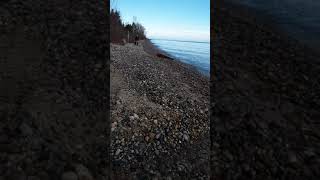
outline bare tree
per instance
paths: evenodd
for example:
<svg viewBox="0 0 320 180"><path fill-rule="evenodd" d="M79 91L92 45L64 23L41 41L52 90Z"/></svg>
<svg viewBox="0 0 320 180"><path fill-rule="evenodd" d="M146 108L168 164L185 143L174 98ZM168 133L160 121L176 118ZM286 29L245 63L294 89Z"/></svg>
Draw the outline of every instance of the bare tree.
<svg viewBox="0 0 320 180"><path fill-rule="evenodd" d="M145 29L138 21L137 23L137 19L134 15L134 20L132 24L124 24L121 18L120 11L116 10L112 8L110 14L110 34L111 42L115 43L119 43L123 41L123 40L127 40L129 42L133 42L135 37L138 36L140 40L141 39L145 39L146 38L145 33ZM115 5L116 1L116 0L111 1L112 5Z"/></svg>

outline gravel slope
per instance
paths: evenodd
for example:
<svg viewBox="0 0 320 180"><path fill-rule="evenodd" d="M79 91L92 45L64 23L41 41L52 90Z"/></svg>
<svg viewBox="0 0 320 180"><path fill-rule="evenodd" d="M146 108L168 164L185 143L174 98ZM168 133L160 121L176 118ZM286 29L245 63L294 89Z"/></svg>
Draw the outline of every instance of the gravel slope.
<svg viewBox="0 0 320 180"><path fill-rule="evenodd" d="M189 178L206 178L209 174L209 119L208 115L209 95L209 80L179 62L153 56L148 54L144 51L142 46L136 46L129 44L123 46L111 44L111 119L112 123L111 128L111 155L113 158L113 170L120 173L129 174L134 178L150 177L149 178L158 176L176 178L180 177Z"/></svg>

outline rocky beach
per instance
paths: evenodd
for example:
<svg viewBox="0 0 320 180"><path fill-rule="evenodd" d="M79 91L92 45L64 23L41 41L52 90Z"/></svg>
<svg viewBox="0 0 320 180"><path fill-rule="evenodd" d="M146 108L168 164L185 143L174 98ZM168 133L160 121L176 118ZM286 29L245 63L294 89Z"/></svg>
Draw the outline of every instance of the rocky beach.
<svg viewBox="0 0 320 180"><path fill-rule="evenodd" d="M211 108L211 125L210 129L211 137L211 178L216 179L315 179L319 178L320 160L320 135L319 131L320 107L320 75L320 58L319 53L286 36L278 31L272 24L267 25L241 6L235 8L216 1L211 12L212 21L211 32L212 69Z"/></svg>
<svg viewBox="0 0 320 180"><path fill-rule="evenodd" d="M144 178L150 179L154 177L173 178L187 178L208 179L210 173L209 164L209 149L210 145L209 132L209 79L201 75L196 71L186 65L174 60L154 56L158 51L154 49L147 52L143 50L149 47L142 45L146 42L140 42L139 47L132 44L118 45L112 43L110 48L111 56L110 72L111 90L111 153L113 169L114 173L118 175L123 174L132 177L133 179Z"/></svg>

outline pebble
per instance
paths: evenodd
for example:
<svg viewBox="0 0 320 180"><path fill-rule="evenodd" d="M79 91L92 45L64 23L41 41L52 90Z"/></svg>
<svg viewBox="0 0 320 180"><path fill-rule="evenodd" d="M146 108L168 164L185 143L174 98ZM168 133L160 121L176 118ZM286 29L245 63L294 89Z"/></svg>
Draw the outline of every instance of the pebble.
<svg viewBox="0 0 320 180"><path fill-rule="evenodd" d="M111 126L111 127L115 128L117 126L117 122L113 122Z"/></svg>
<svg viewBox="0 0 320 180"><path fill-rule="evenodd" d="M149 141L150 137L148 136L146 136L145 139L147 142Z"/></svg>
<svg viewBox="0 0 320 180"><path fill-rule="evenodd" d="M185 141L189 141L189 135L185 134L184 133L183 138Z"/></svg>
<svg viewBox="0 0 320 180"><path fill-rule="evenodd" d="M87 168L81 164L80 164L75 167L77 168L75 168L78 175L78 179L81 180L93 180L93 178L91 174Z"/></svg>
<svg viewBox="0 0 320 180"><path fill-rule="evenodd" d="M136 119L138 119L140 117L136 114L135 114L132 116Z"/></svg>
<svg viewBox="0 0 320 180"><path fill-rule="evenodd" d="M149 136L151 140L153 140L155 136L155 134L153 133L149 133Z"/></svg>
<svg viewBox="0 0 320 180"><path fill-rule="evenodd" d="M120 148L119 150L118 148L117 151L116 150L115 154L117 157L121 152Z"/></svg>

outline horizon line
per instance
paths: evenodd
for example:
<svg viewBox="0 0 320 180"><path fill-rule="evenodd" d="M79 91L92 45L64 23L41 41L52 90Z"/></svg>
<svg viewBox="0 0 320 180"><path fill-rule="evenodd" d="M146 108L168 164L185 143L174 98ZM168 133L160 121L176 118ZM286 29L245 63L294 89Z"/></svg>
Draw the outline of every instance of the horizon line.
<svg viewBox="0 0 320 180"><path fill-rule="evenodd" d="M160 38L149 38L147 39L154 40L159 40L170 41L185 42L201 43L210 43L210 41L200 41L186 40L182 40L170 39L162 38L164 39Z"/></svg>

